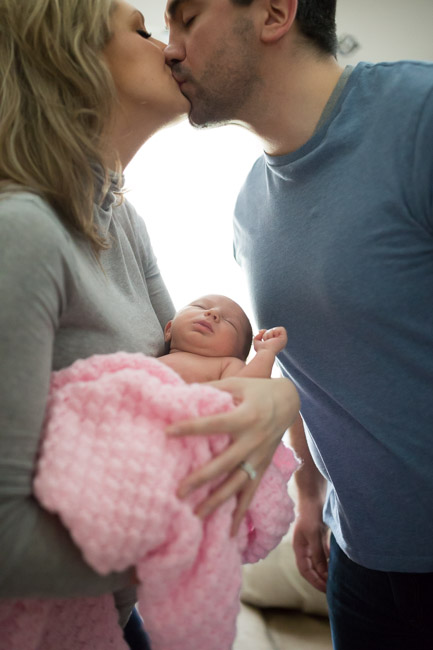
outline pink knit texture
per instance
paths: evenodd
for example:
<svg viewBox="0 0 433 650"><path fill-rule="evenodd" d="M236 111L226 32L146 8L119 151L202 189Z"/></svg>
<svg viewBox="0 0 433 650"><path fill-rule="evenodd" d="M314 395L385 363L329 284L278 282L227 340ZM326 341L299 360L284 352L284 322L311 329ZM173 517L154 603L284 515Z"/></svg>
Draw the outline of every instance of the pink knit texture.
<svg viewBox="0 0 433 650"><path fill-rule="evenodd" d="M41 451L34 487L35 496L46 509L59 515L89 565L102 575L135 566L140 582L138 589L138 606L154 650L229 650L235 637L241 579L241 562L256 562L278 544L293 519L293 504L287 492L287 482L296 467L292 452L280 445L261 483L237 537L230 537L231 518L235 505L235 498L229 500L203 522L193 514L194 507L215 488L215 484L204 486L182 501L174 494L181 479L210 460L230 443L227 435L176 438L165 435L167 425L181 420L227 411L233 408L230 395L203 384L187 384L172 370L157 360L138 354L117 353L112 355L94 356L53 374ZM0 605L0 646L9 650L125 650L112 595L90 599L3 601Z"/></svg>

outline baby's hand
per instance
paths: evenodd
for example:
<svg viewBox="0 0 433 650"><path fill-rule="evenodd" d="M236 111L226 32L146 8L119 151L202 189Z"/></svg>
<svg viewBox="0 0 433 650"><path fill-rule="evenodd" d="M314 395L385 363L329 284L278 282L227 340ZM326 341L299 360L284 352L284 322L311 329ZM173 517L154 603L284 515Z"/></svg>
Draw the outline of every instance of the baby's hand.
<svg viewBox="0 0 433 650"><path fill-rule="evenodd" d="M257 352L261 350L269 350L275 355L285 347L287 343L287 334L285 328L280 326L267 330L262 329L253 339L254 349Z"/></svg>

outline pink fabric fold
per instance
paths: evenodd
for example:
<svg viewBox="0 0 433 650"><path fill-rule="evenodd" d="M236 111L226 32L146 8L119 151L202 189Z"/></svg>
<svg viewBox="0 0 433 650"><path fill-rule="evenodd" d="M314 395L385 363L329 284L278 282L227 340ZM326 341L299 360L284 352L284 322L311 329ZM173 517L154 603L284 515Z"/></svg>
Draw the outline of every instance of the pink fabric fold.
<svg viewBox="0 0 433 650"><path fill-rule="evenodd" d="M230 395L203 384L187 384L172 370L157 360L140 354L118 353L91 357L53 374L34 491L43 508L59 515L89 565L102 575L135 566L140 582L138 589L138 607L155 650L229 650L235 637L241 581L241 563L258 561L279 543L293 519L293 504L287 492L287 482L297 465L292 452L281 444L261 483L237 537L230 537L231 517L236 504L233 497L203 522L194 515L194 507L215 488L215 484L204 486L182 501L176 497L176 489L181 479L210 460L230 443L227 434L179 438L165 436L166 427L181 420L227 411L233 408ZM0 637L8 650L125 650L112 595L97 598L11 601L0 603Z"/></svg>

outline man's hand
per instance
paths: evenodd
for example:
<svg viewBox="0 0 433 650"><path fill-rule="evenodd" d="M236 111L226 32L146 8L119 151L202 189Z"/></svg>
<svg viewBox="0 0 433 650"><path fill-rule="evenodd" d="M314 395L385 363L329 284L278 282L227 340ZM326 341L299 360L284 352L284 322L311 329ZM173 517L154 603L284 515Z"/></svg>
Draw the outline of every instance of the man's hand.
<svg viewBox="0 0 433 650"><path fill-rule="evenodd" d="M326 593L326 585L328 573L329 548L328 533L328 529L322 520L322 509L320 504L317 508L314 504L309 505L303 504L302 508L294 524L293 537L293 546L296 558L298 569L303 577L313 586L318 590Z"/></svg>
<svg viewBox="0 0 433 650"><path fill-rule="evenodd" d="M297 490L296 504L297 514L293 530L293 546L299 571L304 578L320 591L326 592L326 586L328 571L329 545L328 538L328 530L322 519L323 507L326 495L326 481L315 465L310 453L305 435L303 421L300 414L290 428L290 436L291 444L298 458L302 460L302 466L294 473L294 480Z"/></svg>

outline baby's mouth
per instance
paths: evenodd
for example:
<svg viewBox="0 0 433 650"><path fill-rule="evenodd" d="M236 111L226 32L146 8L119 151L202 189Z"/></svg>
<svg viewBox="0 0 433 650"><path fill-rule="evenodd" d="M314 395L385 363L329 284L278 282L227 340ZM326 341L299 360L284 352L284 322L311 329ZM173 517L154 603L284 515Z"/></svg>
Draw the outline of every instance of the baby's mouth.
<svg viewBox="0 0 433 650"><path fill-rule="evenodd" d="M213 330L212 325L207 321L202 320L198 321L195 321L195 325L196 324L205 328L212 332L213 332Z"/></svg>

